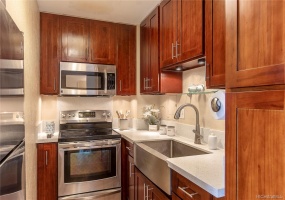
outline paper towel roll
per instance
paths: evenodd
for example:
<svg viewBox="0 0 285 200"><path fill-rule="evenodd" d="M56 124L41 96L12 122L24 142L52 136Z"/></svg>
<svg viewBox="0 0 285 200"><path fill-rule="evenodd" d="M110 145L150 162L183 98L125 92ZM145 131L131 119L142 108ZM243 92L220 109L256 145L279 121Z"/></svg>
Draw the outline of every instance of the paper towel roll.
<svg viewBox="0 0 285 200"><path fill-rule="evenodd" d="M219 90L219 91L213 94L209 100L209 103L208 104L210 108L210 111L213 117L218 120L222 120L225 119L225 92L221 90ZM212 101L214 98L218 98L218 99L220 102L220 107L218 111L216 112L213 110L211 105Z"/></svg>

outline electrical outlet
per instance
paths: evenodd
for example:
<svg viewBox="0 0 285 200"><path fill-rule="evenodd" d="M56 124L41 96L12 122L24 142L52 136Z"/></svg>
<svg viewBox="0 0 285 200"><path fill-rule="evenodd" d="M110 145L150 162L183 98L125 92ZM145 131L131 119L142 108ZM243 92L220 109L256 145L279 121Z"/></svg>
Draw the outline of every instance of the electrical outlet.
<svg viewBox="0 0 285 200"><path fill-rule="evenodd" d="M182 109L180 113L180 119L184 119L185 115L184 117L184 109Z"/></svg>

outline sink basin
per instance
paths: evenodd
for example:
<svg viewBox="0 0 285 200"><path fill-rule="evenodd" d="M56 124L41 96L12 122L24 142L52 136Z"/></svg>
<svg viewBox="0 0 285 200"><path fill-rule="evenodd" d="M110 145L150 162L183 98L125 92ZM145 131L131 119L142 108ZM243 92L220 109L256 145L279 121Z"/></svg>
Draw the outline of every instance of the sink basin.
<svg viewBox="0 0 285 200"><path fill-rule="evenodd" d="M200 155L210 153L190 146L174 140L161 140L157 141L149 141L139 142L134 144L134 152L135 164L137 168L153 182L165 192L169 195L171 195L171 171L166 161L169 158L174 158L179 157Z"/></svg>
<svg viewBox="0 0 285 200"><path fill-rule="evenodd" d="M200 155L204 154L208 154L208 152L203 151L187 145L181 143L173 140L163 140L161 141L153 141L141 142L141 144L143 144L160 153L169 158L182 157L187 156Z"/></svg>

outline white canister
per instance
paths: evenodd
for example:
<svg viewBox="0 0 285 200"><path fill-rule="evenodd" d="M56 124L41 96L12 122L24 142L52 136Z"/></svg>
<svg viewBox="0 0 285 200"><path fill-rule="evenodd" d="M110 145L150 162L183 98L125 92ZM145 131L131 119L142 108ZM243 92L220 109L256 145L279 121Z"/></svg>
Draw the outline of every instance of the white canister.
<svg viewBox="0 0 285 200"><path fill-rule="evenodd" d="M167 133L167 126L165 125L160 125L159 131L160 135L166 135Z"/></svg>
<svg viewBox="0 0 285 200"><path fill-rule="evenodd" d="M167 135L170 136L175 136L175 126L167 126Z"/></svg>
<svg viewBox="0 0 285 200"><path fill-rule="evenodd" d="M128 119L120 119L119 129L122 130L128 130L128 124L129 126L128 122Z"/></svg>
<svg viewBox="0 0 285 200"><path fill-rule="evenodd" d="M208 146L210 150L214 150L217 149L217 142L218 144L217 136L213 133L211 133L208 138Z"/></svg>

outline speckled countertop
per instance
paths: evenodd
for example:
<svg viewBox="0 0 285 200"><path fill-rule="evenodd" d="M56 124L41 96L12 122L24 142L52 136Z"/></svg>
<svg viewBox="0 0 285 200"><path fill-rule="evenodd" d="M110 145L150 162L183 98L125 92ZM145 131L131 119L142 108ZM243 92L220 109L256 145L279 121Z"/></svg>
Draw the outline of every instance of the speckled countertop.
<svg viewBox="0 0 285 200"><path fill-rule="evenodd" d="M132 143L150 140L161 140L170 138L177 141L184 143L199 149L209 152L210 154L191 156L172 158L167 159L168 166L191 181L211 194L218 198L225 196L224 175L224 149L213 150L209 150L207 144L198 145L194 144L193 140L186 138L178 136L173 136L161 135L157 132L153 132L141 130L125 130L113 129L122 135L122 137Z"/></svg>

